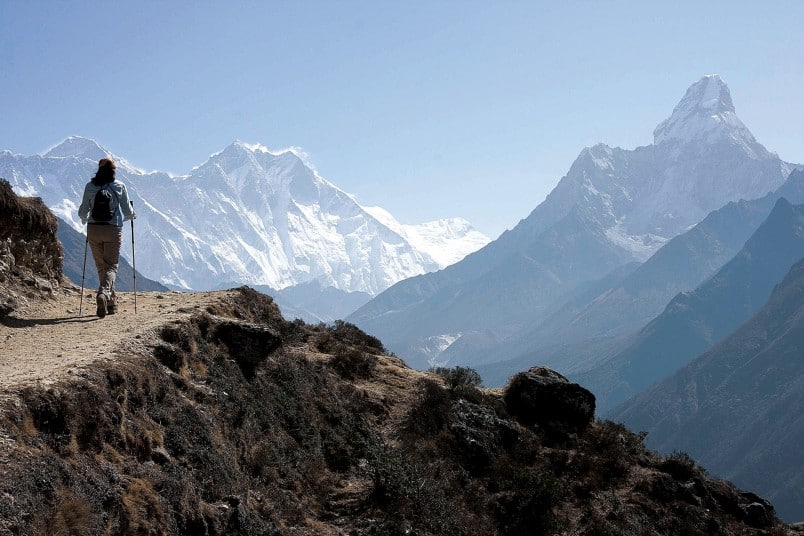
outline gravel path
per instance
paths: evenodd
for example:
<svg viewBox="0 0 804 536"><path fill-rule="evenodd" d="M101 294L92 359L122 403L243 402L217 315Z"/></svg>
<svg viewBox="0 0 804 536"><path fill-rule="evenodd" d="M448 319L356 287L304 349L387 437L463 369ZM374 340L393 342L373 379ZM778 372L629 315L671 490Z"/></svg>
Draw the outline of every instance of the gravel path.
<svg viewBox="0 0 804 536"><path fill-rule="evenodd" d="M80 297L79 289L65 289L57 290L55 298L34 302L13 313L6 320L7 325L0 325L0 396L30 384L48 385L90 363L101 360L112 360L123 351L127 355L149 352L157 340L158 327L172 321L190 316L193 312L229 296L228 291L191 293L169 292L137 293L137 311L135 315L133 293L118 294L119 311L100 320L95 314L94 292L85 291L82 316L78 317Z"/></svg>

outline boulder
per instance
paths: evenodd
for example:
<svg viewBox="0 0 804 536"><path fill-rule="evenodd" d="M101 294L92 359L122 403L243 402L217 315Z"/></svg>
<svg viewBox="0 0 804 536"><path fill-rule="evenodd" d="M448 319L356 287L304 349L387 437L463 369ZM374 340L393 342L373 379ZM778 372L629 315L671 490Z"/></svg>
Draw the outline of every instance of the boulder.
<svg viewBox="0 0 804 536"><path fill-rule="evenodd" d="M591 392L554 371L543 367L534 367L525 372L521 372L512 377L505 391L504 399L508 412L524 425L535 425L549 432L558 433L563 435L582 432L594 419L595 405L595 397Z"/></svg>

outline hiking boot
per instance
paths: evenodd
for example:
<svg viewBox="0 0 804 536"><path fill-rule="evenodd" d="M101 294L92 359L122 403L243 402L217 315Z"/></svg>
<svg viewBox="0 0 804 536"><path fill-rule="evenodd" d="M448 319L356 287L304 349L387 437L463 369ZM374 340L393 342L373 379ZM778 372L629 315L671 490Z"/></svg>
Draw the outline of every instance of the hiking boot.
<svg viewBox="0 0 804 536"><path fill-rule="evenodd" d="M112 302L107 304L107 314L111 315L116 313L117 309L117 307L116 303Z"/></svg>
<svg viewBox="0 0 804 536"><path fill-rule="evenodd" d="M107 298L103 293L98 294L96 299L97 305L97 309L96 313L99 318L104 318L107 313Z"/></svg>

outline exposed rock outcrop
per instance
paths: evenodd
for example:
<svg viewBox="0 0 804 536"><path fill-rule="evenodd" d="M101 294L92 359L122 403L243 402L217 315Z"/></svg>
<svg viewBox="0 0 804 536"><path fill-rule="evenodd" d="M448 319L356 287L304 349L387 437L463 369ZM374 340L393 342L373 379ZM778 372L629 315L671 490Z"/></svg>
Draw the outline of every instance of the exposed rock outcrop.
<svg viewBox="0 0 804 536"><path fill-rule="evenodd" d="M25 198L17 196L6 179L0 179L0 320L25 301L26 297L51 293L61 283L63 250L56 236L57 224L56 219L40 198Z"/></svg>
<svg viewBox="0 0 804 536"><path fill-rule="evenodd" d="M516 374L510 381L506 389L504 398L508 411L524 424L540 426L552 434L563 435L582 432L594 420L595 398L591 392L575 383L571 383L566 377L550 369L542 367L533 367L527 371Z"/></svg>

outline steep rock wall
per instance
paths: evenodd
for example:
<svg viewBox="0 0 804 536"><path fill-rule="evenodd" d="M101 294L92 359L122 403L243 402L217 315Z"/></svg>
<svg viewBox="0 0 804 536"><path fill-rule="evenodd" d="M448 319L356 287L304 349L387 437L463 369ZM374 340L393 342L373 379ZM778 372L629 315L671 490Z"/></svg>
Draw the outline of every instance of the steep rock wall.
<svg viewBox="0 0 804 536"><path fill-rule="evenodd" d="M19 198L5 179L0 179L0 320L31 297L46 295L61 283L63 251L60 243L56 237L57 222L54 216L39 198Z"/></svg>

